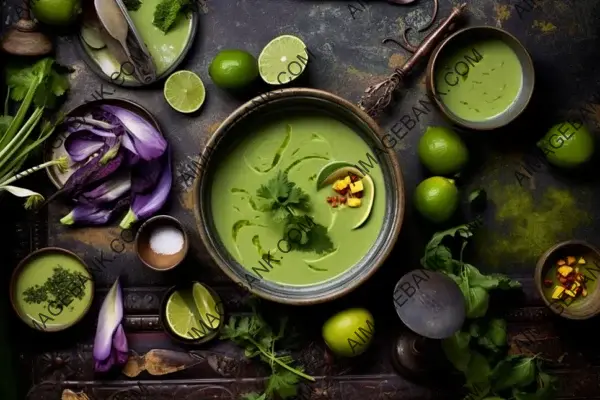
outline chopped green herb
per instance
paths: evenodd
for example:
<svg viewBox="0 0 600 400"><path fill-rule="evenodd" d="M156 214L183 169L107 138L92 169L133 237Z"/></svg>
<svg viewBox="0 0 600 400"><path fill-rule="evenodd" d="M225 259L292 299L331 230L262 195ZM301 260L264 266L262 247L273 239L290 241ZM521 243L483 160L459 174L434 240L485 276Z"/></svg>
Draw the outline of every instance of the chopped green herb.
<svg viewBox="0 0 600 400"><path fill-rule="evenodd" d="M85 293L83 289L88 278L80 272L67 270L61 266L54 267L52 276L41 286L37 285L30 287L23 291L24 301L30 304L40 304L44 302L52 302L57 301L65 305L69 305L76 298L80 300L84 297Z"/></svg>
<svg viewBox="0 0 600 400"><path fill-rule="evenodd" d="M156 7L154 14L153 24L165 34L169 31L176 21L180 13L187 11L192 5L191 0L162 0Z"/></svg>
<svg viewBox="0 0 600 400"><path fill-rule="evenodd" d="M141 0L123 0L123 4L126 6L127 10L132 11L136 11L140 8L142 4Z"/></svg>

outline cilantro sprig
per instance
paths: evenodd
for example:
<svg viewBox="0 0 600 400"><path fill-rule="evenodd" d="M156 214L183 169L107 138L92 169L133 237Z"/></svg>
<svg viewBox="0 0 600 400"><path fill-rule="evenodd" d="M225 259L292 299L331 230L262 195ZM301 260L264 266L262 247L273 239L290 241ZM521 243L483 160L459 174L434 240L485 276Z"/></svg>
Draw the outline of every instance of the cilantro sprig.
<svg viewBox="0 0 600 400"><path fill-rule="evenodd" d="M490 398L513 398L517 400L553 400L556 391L555 378L542 371L542 365L537 356L529 357L522 355L508 355L506 321L495 318L486 318L490 298L489 291L493 289L507 290L520 287L520 283L502 274L483 275L475 266L463 262L463 252L469 240L473 235L473 229L468 225L463 225L435 234L427 245L421 263L424 268L444 273L457 283L465 299L467 322L463 328L448 339L443 340L442 345L445 355L456 369L464 374L466 382L465 387L470 391L464 400L478 400ZM453 257L453 248L461 250L458 260Z"/></svg>
<svg viewBox="0 0 600 400"><path fill-rule="evenodd" d="M334 250L334 246L325 226L315 223L307 214L301 214L311 210L310 196L294 183L289 181L287 174L279 171L277 175L268 181L266 185L261 185L255 194L263 200L258 206L261 211L270 213L274 221L284 225L284 236L292 241L294 249L305 252L315 252L319 254L325 254Z"/></svg>
<svg viewBox="0 0 600 400"><path fill-rule="evenodd" d="M287 318L281 318L277 332L273 330L258 312L254 305L253 312L250 316L231 316L227 324L222 329L220 338L232 341L244 349L245 356L249 358L257 357L270 366L271 374L266 385L265 392L261 394L253 392L242 396L246 400L266 400L276 397L285 399L297 396L299 383L301 378L312 382L316 381L313 377L304 373L302 366L292 366L294 359L289 355L276 351L276 343L284 337L287 324Z"/></svg>

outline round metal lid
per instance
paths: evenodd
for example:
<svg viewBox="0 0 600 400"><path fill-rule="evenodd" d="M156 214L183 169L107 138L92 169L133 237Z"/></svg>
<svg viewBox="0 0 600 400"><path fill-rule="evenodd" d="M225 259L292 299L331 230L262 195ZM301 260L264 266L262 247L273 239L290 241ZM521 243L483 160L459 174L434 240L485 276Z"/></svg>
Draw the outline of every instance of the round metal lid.
<svg viewBox="0 0 600 400"><path fill-rule="evenodd" d="M443 339L451 336L462 327L465 319L465 302L461 290L453 280L441 273L419 269L409 272L400 279L394 288L394 305L397 313L404 324L414 332L424 337L435 339Z"/></svg>

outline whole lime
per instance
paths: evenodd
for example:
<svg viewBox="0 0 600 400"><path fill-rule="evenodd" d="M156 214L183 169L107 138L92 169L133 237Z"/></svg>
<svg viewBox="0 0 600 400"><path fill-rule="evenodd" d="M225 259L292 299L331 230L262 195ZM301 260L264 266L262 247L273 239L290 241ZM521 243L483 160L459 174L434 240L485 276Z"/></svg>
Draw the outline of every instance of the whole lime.
<svg viewBox="0 0 600 400"><path fill-rule="evenodd" d="M240 89L249 85L258 77L258 67L256 58L246 51L229 49L220 51L211 62L209 69L209 74L214 83L221 88L232 89Z"/></svg>
<svg viewBox="0 0 600 400"><path fill-rule="evenodd" d="M340 312L329 318L324 324L322 330L322 335L327 346L331 351L337 355L345 357L351 357L359 355L366 351L372 340L374 333L374 321L373 317L369 311L363 308L352 308Z"/></svg>
<svg viewBox="0 0 600 400"><path fill-rule="evenodd" d="M544 153L548 162L558 167L567 168L574 168L590 160L594 151L594 139L592 135L585 125L577 122L563 122L552 127L540 141L536 144Z"/></svg>
<svg viewBox="0 0 600 400"><path fill-rule="evenodd" d="M468 161L468 150L460 137L452 130L444 127L430 126L420 139L418 151L421 162L433 173L437 175L444 175L456 173L460 171Z"/></svg>
<svg viewBox="0 0 600 400"><path fill-rule="evenodd" d="M73 23L82 11L81 6L81 0L30 0L31 9L36 19L45 24L56 26L67 26Z"/></svg>
<svg viewBox="0 0 600 400"><path fill-rule="evenodd" d="M440 223L449 219L457 209L459 201L458 190L455 185L453 180L437 176L431 177L421 182L417 187L415 193L415 206L421 215L432 222L436 223Z"/></svg>

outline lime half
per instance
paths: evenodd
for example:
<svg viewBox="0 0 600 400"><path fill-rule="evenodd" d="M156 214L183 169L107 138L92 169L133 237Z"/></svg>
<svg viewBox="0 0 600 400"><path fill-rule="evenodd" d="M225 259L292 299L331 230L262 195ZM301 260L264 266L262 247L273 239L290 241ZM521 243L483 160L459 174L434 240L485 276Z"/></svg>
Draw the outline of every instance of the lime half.
<svg viewBox="0 0 600 400"><path fill-rule="evenodd" d="M208 339L215 336L222 322L223 316L223 309L218 297L216 297L202 284L195 282L192 287L174 291L167 300L165 314L168 327L175 335L184 339L192 340L196 340Z"/></svg>
<svg viewBox="0 0 600 400"><path fill-rule="evenodd" d="M203 83L199 76L191 71L183 70L174 73L166 80L164 88L164 96L166 100L172 108L182 113L191 113L196 111L203 105L205 98L205 88Z"/></svg>
<svg viewBox="0 0 600 400"><path fill-rule="evenodd" d="M200 317L205 324L212 329L217 329L222 321L223 315L223 311L215 298L205 286L200 283L196 282L193 285L193 298Z"/></svg>
<svg viewBox="0 0 600 400"><path fill-rule="evenodd" d="M266 45L260 54L258 60L259 73L261 77L267 84L274 85L280 85L287 84L301 75L304 71L308 62L308 54L305 43L299 38L291 35L283 35L274 39Z"/></svg>
<svg viewBox="0 0 600 400"><path fill-rule="evenodd" d="M364 187L363 206L360 208L364 208L364 214L355 225L351 230L355 230L363 226L370 217L374 202L375 196L375 187L374 183L372 179L369 175L365 175L362 180Z"/></svg>
<svg viewBox="0 0 600 400"><path fill-rule="evenodd" d="M198 329L199 325L193 312L186 300L185 295L179 291L175 291L168 299L166 307L166 319L169 326L176 335L186 339L194 339L193 335L193 328Z"/></svg>

